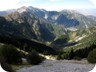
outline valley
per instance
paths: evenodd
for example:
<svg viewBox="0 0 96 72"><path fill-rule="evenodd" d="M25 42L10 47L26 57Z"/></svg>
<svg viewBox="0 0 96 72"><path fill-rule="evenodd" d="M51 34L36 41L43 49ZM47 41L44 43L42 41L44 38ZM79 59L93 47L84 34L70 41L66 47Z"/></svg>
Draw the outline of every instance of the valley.
<svg viewBox="0 0 96 72"><path fill-rule="evenodd" d="M49 11L42 9L37 8L30 6L27 7L25 6L22 7L17 9L15 9L8 11L0 11L0 57L1 55L0 61L7 62L10 67L15 65L16 66L21 65L22 67L23 63L25 67L18 70L16 71L19 72L27 72L26 69L30 71L28 72L31 72L31 70L35 70L32 72L38 72L39 68L42 70L40 71L45 70L42 72L64 72L62 70L73 72L76 70L78 72L87 72L87 68L89 70L94 67L94 63L96 63L96 20L96 16L90 15L86 15L83 13L79 12L76 10L71 10L53 11ZM48 69L46 68L44 69L43 65L47 66L48 63ZM22 59L22 58L27 60L25 63L25 65ZM57 70L55 71L55 69L59 69L59 67L61 67L60 71ZM26 67L27 65L31 66L33 67ZM67 66L71 68L66 68ZM74 71L70 71L70 69L73 70ZM72 66L73 64L74 66L73 68ZM84 63L84 64L82 63L83 61ZM51 65L52 62L52 67ZM35 69L38 68L37 70ZM81 70L83 69L84 71ZM49 69L50 67L50 71Z"/></svg>

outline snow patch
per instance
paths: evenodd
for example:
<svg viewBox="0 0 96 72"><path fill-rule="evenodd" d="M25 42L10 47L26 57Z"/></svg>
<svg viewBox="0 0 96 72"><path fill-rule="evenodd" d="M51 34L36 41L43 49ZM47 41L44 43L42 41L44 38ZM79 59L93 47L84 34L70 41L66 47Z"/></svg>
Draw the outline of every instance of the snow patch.
<svg viewBox="0 0 96 72"><path fill-rule="evenodd" d="M55 16L54 19L57 20L58 16Z"/></svg>
<svg viewBox="0 0 96 72"><path fill-rule="evenodd" d="M47 19L48 17L48 15L46 13L44 18Z"/></svg>

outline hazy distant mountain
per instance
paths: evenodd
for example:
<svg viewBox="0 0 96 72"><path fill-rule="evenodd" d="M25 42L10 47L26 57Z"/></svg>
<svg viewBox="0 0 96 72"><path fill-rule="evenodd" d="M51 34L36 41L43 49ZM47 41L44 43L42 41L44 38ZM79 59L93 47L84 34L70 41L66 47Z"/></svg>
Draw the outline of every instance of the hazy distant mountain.
<svg viewBox="0 0 96 72"><path fill-rule="evenodd" d="M96 9L76 9L78 10L74 10L80 13L85 15L89 15L96 16Z"/></svg>
<svg viewBox="0 0 96 72"><path fill-rule="evenodd" d="M5 11L0 11L1 16L3 14L7 14L7 12Z"/></svg>

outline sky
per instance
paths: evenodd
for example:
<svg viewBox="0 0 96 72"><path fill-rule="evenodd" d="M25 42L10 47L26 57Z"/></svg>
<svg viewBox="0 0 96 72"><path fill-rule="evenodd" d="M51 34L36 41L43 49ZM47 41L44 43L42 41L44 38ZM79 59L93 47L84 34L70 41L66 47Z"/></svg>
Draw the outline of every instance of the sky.
<svg viewBox="0 0 96 72"><path fill-rule="evenodd" d="M95 9L96 7L96 0L0 0L0 11L11 9L19 8L23 6L31 6L36 7L41 9L45 9L50 11L52 10L56 10L71 9L83 9L81 8L86 9L91 9L89 8Z"/></svg>

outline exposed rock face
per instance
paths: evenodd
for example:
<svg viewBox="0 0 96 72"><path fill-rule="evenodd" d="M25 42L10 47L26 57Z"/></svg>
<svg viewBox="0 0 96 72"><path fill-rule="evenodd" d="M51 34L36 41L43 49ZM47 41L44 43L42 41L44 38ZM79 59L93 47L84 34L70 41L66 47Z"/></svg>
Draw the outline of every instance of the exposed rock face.
<svg viewBox="0 0 96 72"><path fill-rule="evenodd" d="M0 22L1 26L0 24L1 30L0 28L1 33L5 33L3 32L13 35L17 35L22 37L22 36L26 37L30 39L36 39L42 41L51 41L55 39L53 38L55 38L57 34L56 28L55 26L55 30L53 26L56 25L58 25L57 28L59 34L59 31L62 36L62 34L66 34L69 31L75 31L79 29L83 29L88 28L92 26L96 25L96 17L92 16L89 16L81 14L77 11L73 10L63 10L59 12L55 11L47 11L43 9L40 9L29 6L30 7L22 7L16 10L14 10L4 11L0 12L0 15L4 17L0 17ZM60 30L61 31L62 28L62 32L61 33Z"/></svg>

